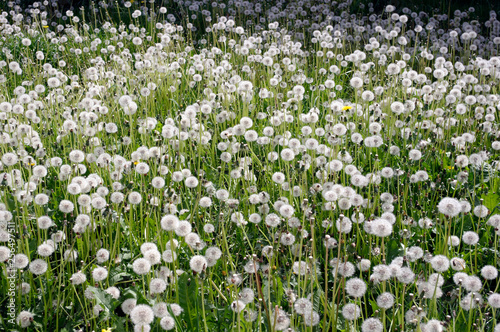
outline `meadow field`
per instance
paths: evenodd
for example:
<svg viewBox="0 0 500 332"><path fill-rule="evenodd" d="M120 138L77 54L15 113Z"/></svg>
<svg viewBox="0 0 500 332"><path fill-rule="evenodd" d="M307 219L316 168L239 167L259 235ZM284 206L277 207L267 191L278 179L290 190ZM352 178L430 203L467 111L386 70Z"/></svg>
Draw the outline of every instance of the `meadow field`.
<svg viewBox="0 0 500 332"><path fill-rule="evenodd" d="M275 1L208 0L124 1L101 0L83 8L71 8L68 1L5 2L0 9L0 331L116 332L127 331L307 331L417 331L500 331L499 248L500 220L500 22L493 10L486 21L477 19L474 9L426 12L389 5L377 12L373 4L356 1L305 0Z"/></svg>

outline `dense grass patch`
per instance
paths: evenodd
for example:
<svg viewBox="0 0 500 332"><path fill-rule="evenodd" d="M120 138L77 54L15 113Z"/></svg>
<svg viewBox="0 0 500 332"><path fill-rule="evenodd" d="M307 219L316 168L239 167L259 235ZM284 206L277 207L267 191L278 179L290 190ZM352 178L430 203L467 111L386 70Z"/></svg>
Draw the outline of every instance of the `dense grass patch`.
<svg viewBox="0 0 500 332"><path fill-rule="evenodd" d="M500 305L498 270L500 135L498 124L500 23L492 12L485 21L477 21L473 10L429 13L391 6L376 11L377 3L296 1L282 2L134 2L100 2L75 12L47 2L20 6L8 3L0 21L0 259L2 270L0 306L2 329L38 331L384 331L497 331L496 310Z"/></svg>

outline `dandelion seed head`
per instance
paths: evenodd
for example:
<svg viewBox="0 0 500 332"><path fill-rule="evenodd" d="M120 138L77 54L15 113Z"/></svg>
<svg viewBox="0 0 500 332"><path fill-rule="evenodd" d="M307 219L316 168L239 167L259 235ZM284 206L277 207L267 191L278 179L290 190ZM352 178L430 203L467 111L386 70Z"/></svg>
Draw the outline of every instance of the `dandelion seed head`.
<svg viewBox="0 0 500 332"><path fill-rule="evenodd" d="M27 311L21 311L18 315L16 319L17 324L22 328L26 328L30 326L34 320L34 316L31 312Z"/></svg>
<svg viewBox="0 0 500 332"><path fill-rule="evenodd" d="M444 328L440 321L435 319L430 319L432 320L427 321L427 323L423 323L422 326L422 331L429 332L440 332L444 330Z"/></svg>
<svg viewBox="0 0 500 332"><path fill-rule="evenodd" d="M101 281L105 280L108 276L108 270L104 267L96 267L92 272L92 276L94 280L98 282Z"/></svg>
<svg viewBox="0 0 500 332"><path fill-rule="evenodd" d="M29 261L28 257L24 254L19 253L21 254L16 254L14 257L14 267L18 269L24 269L29 263ZM9 253L10 255L10 252Z"/></svg>
<svg viewBox="0 0 500 332"><path fill-rule="evenodd" d="M150 281L149 288L151 294L159 294L163 293L166 289L167 284L166 283L163 279L157 278L155 278Z"/></svg>
<svg viewBox="0 0 500 332"><path fill-rule="evenodd" d="M152 308L147 305L143 304L138 304L140 305L135 305L131 311L130 312L130 317L132 321L135 325L148 325L153 321L154 317L154 313L152 309Z"/></svg>
<svg viewBox="0 0 500 332"><path fill-rule="evenodd" d="M196 255L191 258L189 263L191 270L197 273L200 273L205 270L208 265L207 259L203 256L199 255Z"/></svg>
<svg viewBox="0 0 500 332"><path fill-rule="evenodd" d="M230 306L233 311L237 313L239 313L245 309L246 305L243 301L237 300L238 301L233 301Z"/></svg>
<svg viewBox="0 0 500 332"><path fill-rule="evenodd" d="M477 244L479 240L479 236L476 232L472 231L465 231L462 236L462 240L465 244L470 245L475 245Z"/></svg>
<svg viewBox="0 0 500 332"><path fill-rule="evenodd" d="M498 271L494 266L490 265L485 265L481 270L481 276L487 280L493 280L497 278L498 276Z"/></svg>
<svg viewBox="0 0 500 332"><path fill-rule="evenodd" d="M474 215L479 218L485 218L489 213L489 211L487 207L483 205L479 205L475 207L473 211Z"/></svg>
<svg viewBox="0 0 500 332"><path fill-rule="evenodd" d="M179 236L183 237L190 233L191 233L192 228L191 224L187 221L185 220L181 220L183 221L179 221L176 228L175 229L175 233Z"/></svg>
<svg viewBox="0 0 500 332"><path fill-rule="evenodd" d="M151 266L151 264L147 259L143 258L139 258L135 260L132 265L133 270L136 274L143 275L147 274L150 270Z"/></svg>
<svg viewBox="0 0 500 332"><path fill-rule="evenodd" d="M382 332L383 330L384 329L382 324L379 319L375 318L369 318L364 320L361 326L361 331L364 332Z"/></svg>
<svg viewBox="0 0 500 332"><path fill-rule="evenodd" d="M386 292L381 294L377 297L377 305L382 308L387 309L393 306L395 298L393 297L395 296L390 293Z"/></svg>
<svg viewBox="0 0 500 332"><path fill-rule="evenodd" d="M41 259L34 259L29 265L29 271L36 275L40 275L45 273L47 271L48 265L46 261Z"/></svg>
<svg viewBox="0 0 500 332"><path fill-rule="evenodd" d="M165 330L171 330L175 328L175 320L173 317L169 316L164 316L160 321L160 326Z"/></svg>
<svg viewBox="0 0 500 332"><path fill-rule="evenodd" d="M358 278L353 278L351 279L350 279L346 282L345 287L347 294L355 298L358 298L364 295L367 289L367 287L365 283L362 279Z"/></svg>
<svg viewBox="0 0 500 332"><path fill-rule="evenodd" d="M70 280L73 285L79 285L84 283L87 279L85 274L81 272L76 272L78 273L74 273L71 277Z"/></svg>
<svg viewBox="0 0 500 332"><path fill-rule="evenodd" d="M453 198L447 197L445 197L439 202L438 207L439 212L449 217L454 217L458 215L461 211L462 209L461 205L459 201Z"/></svg>
<svg viewBox="0 0 500 332"><path fill-rule="evenodd" d="M500 294L496 293L492 293L488 298L488 303L491 307L496 309L500 308Z"/></svg>
<svg viewBox="0 0 500 332"><path fill-rule="evenodd" d="M361 314L361 310L359 306L357 304L351 303L347 303L342 309L342 314L345 319L349 321L351 321L355 320L359 318Z"/></svg>
<svg viewBox="0 0 500 332"><path fill-rule="evenodd" d="M446 256L442 255L437 255L433 257L430 262L433 269L438 272L443 272L449 269L450 265L449 259Z"/></svg>

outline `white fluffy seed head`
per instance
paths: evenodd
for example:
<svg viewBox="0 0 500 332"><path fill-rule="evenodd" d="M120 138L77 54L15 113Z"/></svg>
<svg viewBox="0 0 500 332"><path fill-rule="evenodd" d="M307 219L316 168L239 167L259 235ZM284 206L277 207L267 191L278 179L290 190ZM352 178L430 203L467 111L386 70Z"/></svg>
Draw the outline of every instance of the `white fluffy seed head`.
<svg viewBox="0 0 500 332"><path fill-rule="evenodd" d="M189 263L191 270L197 273L200 273L205 270L208 265L207 259L203 256L199 255L196 255L191 258Z"/></svg>

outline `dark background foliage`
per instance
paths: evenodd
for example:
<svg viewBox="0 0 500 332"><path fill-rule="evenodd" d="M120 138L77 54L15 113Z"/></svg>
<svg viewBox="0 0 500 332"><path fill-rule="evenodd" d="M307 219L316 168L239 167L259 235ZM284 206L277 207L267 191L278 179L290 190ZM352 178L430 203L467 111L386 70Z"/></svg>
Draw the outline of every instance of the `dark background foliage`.
<svg viewBox="0 0 500 332"><path fill-rule="evenodd" d="M400 11L404 7L417 11L422 11L430 14L433 13L447 14L448 16L452 15L455 10L465 11L472 7L475 11L474 14L479 21L486 21L489 17L490 10L500 13L500 0L353 0L352 9L364 10L360 8L361 3L365 5L365 11L369 2L374 3L375 14L382 12L385 7L390 4L396 6L396 11ZM56 0L59 9L67 10L70 9L76 10L83 7L88 9L93 2L97 4L97 2L91 0ZM22 8L26 8L33 4L36 0L14 0ZM156 4L166 5L174 2L170 0L155 0ZM6 0L3 6L0 3L0 8L5 6ZM270 4L274 1L269 1ZM218 2L223 2L219 0Z"/></svg>

